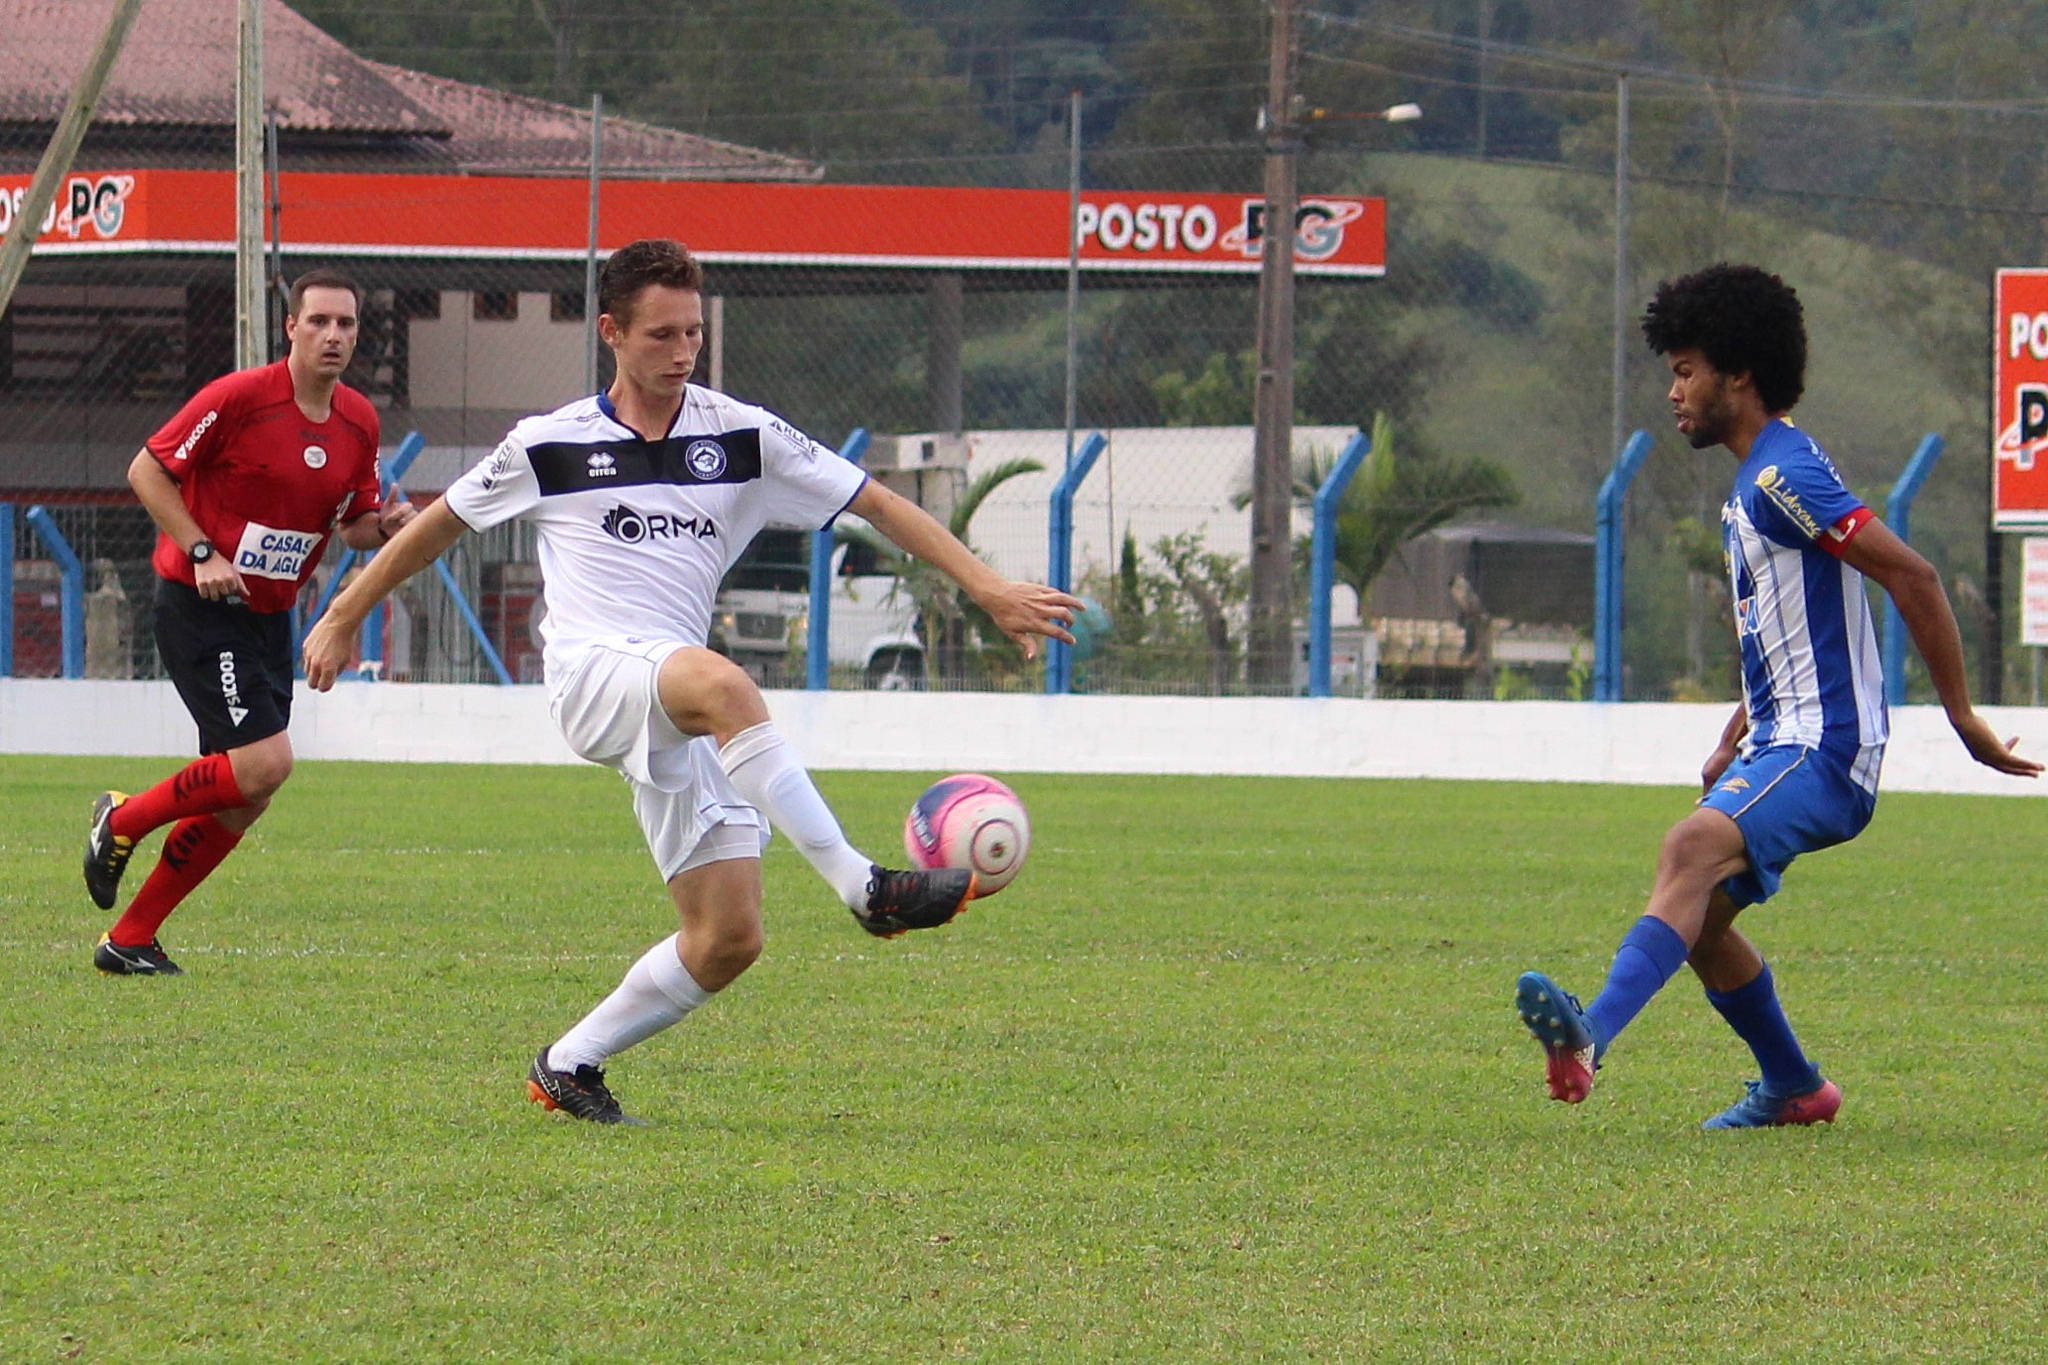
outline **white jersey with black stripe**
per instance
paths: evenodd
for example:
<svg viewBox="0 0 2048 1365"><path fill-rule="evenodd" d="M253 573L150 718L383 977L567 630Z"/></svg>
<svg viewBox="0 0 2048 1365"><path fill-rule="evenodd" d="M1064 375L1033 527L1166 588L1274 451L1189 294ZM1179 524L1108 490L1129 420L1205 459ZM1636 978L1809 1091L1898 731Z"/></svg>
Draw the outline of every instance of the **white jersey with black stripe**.
<svg viewBox="0 0 2048 1365"><path fill-rule="evenodd" d="M828 525L858 493L866 478L859 468L764 409L691 384L665 437L649 442L621 422L601 393L519 422L491 455L466 472L446 493L450 509L474 531L524 517L537 527L545 613L541 626L546 674L552 680L578 645L601 637L635 636L703 644L708 637L714 602L725 572L761 529L771 525L808 529Z"/></svg>

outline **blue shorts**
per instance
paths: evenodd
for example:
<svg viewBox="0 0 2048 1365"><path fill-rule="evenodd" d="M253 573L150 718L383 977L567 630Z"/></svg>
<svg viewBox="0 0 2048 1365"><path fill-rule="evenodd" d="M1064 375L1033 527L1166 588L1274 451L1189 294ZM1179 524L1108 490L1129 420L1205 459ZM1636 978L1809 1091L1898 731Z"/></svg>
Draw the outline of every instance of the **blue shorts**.
<svg viewBox="0 0 2048 1365"><path fill-rule="evenodd" d="M1735 761L1698 804L1733 818L1743 837L1751 868L1723 881L1723 888L1738 907L1760 903L1777 892L1784 870L1797 856L1848 841L1864 830L1874 812L1875 796L1851 780L1844 765L1826 753L1798 746L1774 746Z"/></svg>

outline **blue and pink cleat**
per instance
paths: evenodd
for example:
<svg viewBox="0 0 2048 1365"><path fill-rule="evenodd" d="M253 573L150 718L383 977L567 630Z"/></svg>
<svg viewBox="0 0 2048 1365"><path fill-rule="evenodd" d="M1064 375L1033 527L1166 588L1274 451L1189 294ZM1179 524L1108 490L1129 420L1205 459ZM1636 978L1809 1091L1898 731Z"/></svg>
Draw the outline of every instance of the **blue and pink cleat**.
<svg viewBox="0 0 2048 1365"><path fill-rule="evenodd" d="M1546 1056L1546 1076L1551 1098L1567 1103L1578 1104L1590 1094L1597 1065L1597 1045L1578 1000L1540 972L1524 972L1517 982L1516 1008L1524 1024L1544 1049Z"/></svg>
<svg viewBox="0 0 2048 1365"><path fill-rule="evenodd" d="M1743 1099L1724 1111L1703 1121L1701 1127L1708 1130L1739 1129L1832 1123L1844 1099L1840 1089L1833 1081L1823 1081L1816 1089L1799 1095L1785 1096L1772 1091L1759 1081L1750 1081Z"/></svg>

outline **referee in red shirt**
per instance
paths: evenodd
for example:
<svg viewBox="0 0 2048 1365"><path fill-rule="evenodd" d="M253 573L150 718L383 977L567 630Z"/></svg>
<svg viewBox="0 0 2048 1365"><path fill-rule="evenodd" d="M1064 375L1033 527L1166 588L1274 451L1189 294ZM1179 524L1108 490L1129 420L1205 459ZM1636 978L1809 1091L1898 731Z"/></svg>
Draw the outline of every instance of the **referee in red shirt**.
<svg viewBox="0 0 2048 1365"><path fill-rule="evenodd" d="M135 796L108 790L95 800L83 870L88 891L100 909L113 909L121 875L141 838L171 824L155 869L95 949L94 965L109 974L180 974L156 938L161 922L230 853L289 775L294 757L287 733L294 683L289 611L335 530L353 550L375 550L414 517L411 503L382 504L378 461L379 419L367 397L339 382L357 347L362 291L343 274L325 269L305 273L292 285L285 327L290 352L279 362L229 374L206 385L147 442L129 466L128 481L160 530L151 563L158 578L154 607L157 652L198 728L201 758Z"/></svg>

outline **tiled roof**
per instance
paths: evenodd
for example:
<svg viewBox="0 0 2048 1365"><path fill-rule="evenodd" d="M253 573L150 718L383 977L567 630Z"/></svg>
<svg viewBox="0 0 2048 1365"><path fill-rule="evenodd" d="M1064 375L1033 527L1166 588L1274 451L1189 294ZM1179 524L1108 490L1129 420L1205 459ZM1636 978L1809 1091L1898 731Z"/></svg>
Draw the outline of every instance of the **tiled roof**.
<svg viewBox="0 0 2048 1365"><path fill-rule="evenodd" d="M238 42L237 5L231 0L148 0L139 10L94 115L100 125L233 125ZM284 129L448 137L452 131L398 91L380 73L278 0L266 0L263 18L265 98ZM76 81L96 49L114 6L107 0L0 0L0 32L10 36L0 47L0 121L52 122L61 115Z"/></svg>
<svg viewBox="0 0 2048 1365"><path fill-rule="evenodd" d="M417 73L358 57L279 0L264 0L265 106L277 116L285 165L301 164L293 143L326 142L311 158L330 168L351 162L372 169L430 169L524 174L579 173L588 165L589 112ZM164 136L179 129L220 133L233 129L238 7L232 0L149 0L141 6L95 112L89 145L99 158L121 154L124 133L136 139L136 163L166 164ZM113 8L112 0L0 0L0 144L22 147L25 126L55 124L96 48ZM695 178L815 179L821 170L810 162L629 121L605 119L604 162L611 173ZM194 164L217 158L217 137L212 152L194 146ZM348 151L338 154L333 137L347 138Z"/></svg>
<svg viewBox="0 0 2048 1365"><path fill-rule="evenodd" d="M579 109L377 63L369 62L393 87L455 131L448 153L468 171L531 174L586 174L591 147L590 109ZM820 177L822 168L811 162L740 145L605 115L600 152L604 173L657 178L811 180Z"/></svg>

